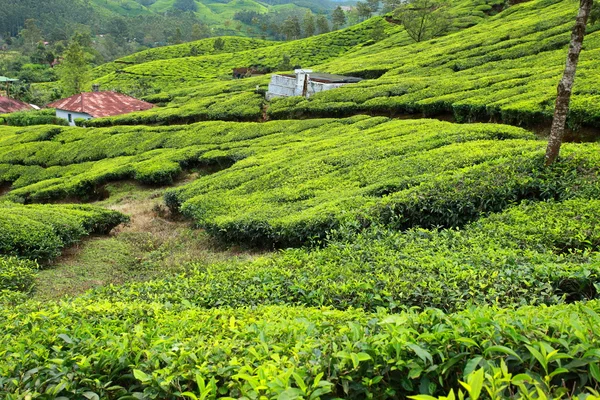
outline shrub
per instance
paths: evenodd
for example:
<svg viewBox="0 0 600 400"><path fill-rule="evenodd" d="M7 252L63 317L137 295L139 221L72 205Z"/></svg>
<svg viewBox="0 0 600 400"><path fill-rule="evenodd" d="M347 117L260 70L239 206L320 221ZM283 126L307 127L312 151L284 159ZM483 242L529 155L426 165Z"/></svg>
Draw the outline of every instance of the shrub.
<svg viewBox="0 0 600 400"><path fill-rule="evenodd" d="M35 260L46 261L59 255L62 248L71 244L87 235L95 233L107 233L116 226L128 220L126 216L115 211L89 206L67 205L23 205L11 203L0 203L0 255L17 256Z"/></svg>
<svg viewBox="0 0 600 400"><path fill-rule="evenodd" d="M288 249L276 255L250 263L229 263L210 265L197 265L191 273L170 279L103 289L92 297L105 296L113 301L174 303L184 300L201 307L229 306L233 307L281 304L318 307L325 306L341 309L356 308L372 311L382 308L394 311L416 307L432 307L448 311L463 309L466 304L494 304L503 306L533 304L555 304L596 298L600 287L600 228L596 222L600 219L600 200L572 200L563 202L526 203L478 220L459 230L434 230L412 229L404 233L374 226L357 235L354 226L344 226L342 231L334 233L323 249Z"/></svg>
<svg viewBox="0 0 600 400"><path fill-rule="evenodd" d="M38 266L34 261L25 260L9 257L10 258L0 257L0 292L9 291L16 291L28 293L32 288L34 284L35 274L37 272Z"/></svg>
<svg viewBox="0 0 600 400"><path fill-rule="evenodd" d="M217 397L366 398L403 398L416 394L444 395L461 387L458 380L474 383L478 373L490 376L477 384L500 397L520 397L532 391L550 397L582 395L598 384L598 337L594 334L599 324L600 304L596 301L576 305L506 309L491 307L472 308L456 314L445 314L438 310L395 314L294 307L268 307L206 310L183 304L138 304L87 300L56 304L28 304L15 309L0 308L0 328L4 333L0 340L4 358L0 366L0 393L13 398L23 398L31 393L69 398L91 397L112 398L127 396L150 398Z"/></svg>

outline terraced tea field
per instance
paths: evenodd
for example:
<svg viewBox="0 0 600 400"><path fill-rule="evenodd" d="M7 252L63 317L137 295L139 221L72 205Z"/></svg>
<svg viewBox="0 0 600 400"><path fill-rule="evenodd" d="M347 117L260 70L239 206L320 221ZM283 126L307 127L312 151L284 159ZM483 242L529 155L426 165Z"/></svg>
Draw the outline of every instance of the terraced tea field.
<svg viewBox="0 0 600 400"><path fill-rule="evenodd" d="M0 395L7 399L420 399L600 399L600 144L598 140L598 26L590 24L576 81L569 126L593 132L589 143L564 143L558 163L544 167L545 139L527 129L547 125L577 6L571 1L536 0L513 5L459 0L451 4L452 29L446 36L412 44L400 25L379 16L342 31L286 43L226 38L223 50L214 50L213 39L140 53L95 70L95 80L104 87L142 93L160 107L144 112L88 121L87 127L31 125L26 121L51 122L46 113L8 118L28 126L0 126ZM231 80L231 68L258 65L277 71L285 54L305 68L363 76L366 80L305 99L299 97L265 101L262 94L269 76ZM384 25L384 39L374 40L371 34L377 25ZM510 123L472 123L480 120Z"/></svg>

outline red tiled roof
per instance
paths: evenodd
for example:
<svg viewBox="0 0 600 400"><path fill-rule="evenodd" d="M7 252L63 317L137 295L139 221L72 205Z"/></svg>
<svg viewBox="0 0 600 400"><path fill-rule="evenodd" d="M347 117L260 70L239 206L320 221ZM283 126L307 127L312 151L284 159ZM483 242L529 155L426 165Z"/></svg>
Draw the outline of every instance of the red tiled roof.
<svg viewBox="0 0 600 400"><path fill-rule="evenodd" d="M119 115L137 111L147 110L154 107L152 103L145 102L123 94L108 91L102 92L86 92L75 95L68 98L56 101L47 105L47 107L68 111L80 113L85 113L95 118Z"/></svg>
<svg viewBox="0 0 600 400"><path fill-rule="evenodd" d="M29 110L33 108L28 104L18 100L0 96L0 114L9 113L19 111Z"/></svg>

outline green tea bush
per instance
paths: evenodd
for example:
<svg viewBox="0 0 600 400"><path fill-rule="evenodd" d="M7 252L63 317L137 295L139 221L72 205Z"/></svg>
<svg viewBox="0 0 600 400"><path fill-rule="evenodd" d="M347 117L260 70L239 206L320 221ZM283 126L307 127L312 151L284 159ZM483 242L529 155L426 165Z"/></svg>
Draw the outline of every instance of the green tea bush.
<svg viewBox="0 0 600 400"><path fill-rule="evenodd" d="M108 89L115 88L124 91L134 91L141 87L147 92L179 89L184 85L193 86L210 79L231 79L233 68L248 67L256 67L261 70L273 71L278 69L284 55L291 56L291 64L306 67L334 59L350 52L357 46L369 41L373 27L379 23L378 19L371 19L345 29L303 39L279 43L259 42L256 48L244 49L243 45L237 49L231 47L220 54L209 54L162 59L163 55L158 55L159 59L141 63L144 54L130 56L127 58L136 64L118 66L114 63L101 67L94 72L95 82ZM401 27L389 24L388 34L401 31ZM177 53L177 48L165 48L164 52ZM148 54L155 53L151 50Z"/></svg>
<svg viewBox="0 0 600 400"><path fill-rule="evenodd" d="M376 398L403 398L416 394L443 395L461 388L459 381L471 382L470 391L491 391L494 398L523 397L533 392L550 398L573 397L587 393L600 382L598 371L598 333L600 305L596 300L585 304L505 309L490 307L470 308L454 315L432 309L419 313L412 311L398 314L368 313L359 310L337 311L324 308L270 307L207 310L183 304L148 304L79 300L74 302L43 305L34 303L14 308L0 308L0 346L4 360L0 365L0 393L7 399L22 399L30 397L96 398L121 398L125 396L154 399L199 398Z"/></svg>
<svg viewBox="0 0 600 400"><path fill-rule="evenodd" d="M7 291L16 291L28 293L34 285L35 274L38 270L38 266L36 262L28 260L24 260L11 257L6 258L0 256L0 293Z"/></svg>
<svg viewBox="0 0 600 400"><path fill-rule="evenodd" d="M14 256L28 258L34 260L46 261L59 255L62 248L69 245L90 234L103 234L107 233L116 226L129 220L126 216L118 212L97 207L78 205L23 205L5 202L0 204L0 255Z"/></svg>
<svg viewBox="0 0 600 400"><path fill-rule="evenodd" d="M114 301L178 302L184 299L195 305L206 307L278 304L333 307L338 309L359 308L372 311L382 308L394 311L415 307L432 307L448 311L463 309L466 304L494 304L498 305L555 304L596 298L600 287L600 224L600 202L596 200L571 200L563 202L526 203L478 220L459 230L434 230L414 229L402 232L374 226L357 235L353 227L343 227L342 231L334 232L323 249L288 249L276 255L250 263L231 263L211 265L197 265L191 273L171 279L103 289L92 296L105 296Z"/></svg>
<svg viewBox="0 0 600 400"><path fill-rule="evenodd" d="M175 190L168 198L172 207L179 207L185 215L196 220L198 225L222 241L267 246L299 246L324 237L328 231L347 221L359 221L363 227L375 222L401 229L413 227L461 226L488 212L499 211L516 202L526 199L542 200L578 197L596 198L600 190L597 174L599 163L597 145L566 145L563 150L564 160L552 168L543 168L543 143L535 141L509 140L493 141L477 140L477 135L470 137L454 125L460 131L434 130L447 126L440 122L410 134L401 134L404 128L415 127L414 123L395 122L398 135L393 139L389 136L391 131L375 129L364 136L354 135L345 142L343 134L335 142L330 129L328 141L336 150L322 142L302 146L302 152L291 153L286 149L271 152L266 158L250 157L219 173L199 180ZM500 133L493 128L488 134L493 135ZM464 142L450 144L457 139ZM384 124L378 128L393 126Z"/></svg>
<svg viewBox="0 0 600 400"><path fill-rule="evenodd" d="M309 99L279 100L272 101L267 112L270 118L284 118L346 116L361 113L392 116L407 114L420 114L425 116L450 115L460 122L485 121L500 121L511 124L524 125L546 124L551 120L557 84L561 75L577 5L569 2L539 0L511 6L504 11L472 27L444 37L425 42L392 46L386 41L370 46L315 67L319 70L352 75L363 75L372 70L387 70L383 76L315 95ZM572 106L569 115L569 126L575 129L581 126L600 127L597 84L599 77L596 65L600 47L599 24L589 28L575 86ZM544 13L544 23L540 23L538 15Z"/></svg>
<svg viewBox="0 0 600 400"><path fill-rule="evenodd" d="M542 168L545 142L536 140L532 134L519 128L487 124L460 125L430 120L392 120L382 117L355 116L347 119L276 121L261 123L205 122L184 126L147 127L141 126L84 129L80 128L5 128L0 129L0 181L11 187L6 199L29 203L72 197L86 199L101 198L102 185L112 181L132 178L148 184L171 184L181 171L198 166L209 166L223 170L168 192L165 199L170 207L185 214L213 235L225 242L264 246L296 246L324 238L328 231L348 221L359 221L362 226L377 223L401 229L413 227L461 226L488 212L500 211L513 203L526 199L566 199L574 197L598 197L598 144L565 144L561 162L551 168Z"/></svg>
<svg viewBox="0 0 600 400"><path fill-rule="evenodd" d="M68 122L64 119L56 117L54 109L44 109L40 110L33 110L29 111L15 112L8 114L0 115L0 123L12 126L21 126L44 125L59 125L68 126Z"/></svg>

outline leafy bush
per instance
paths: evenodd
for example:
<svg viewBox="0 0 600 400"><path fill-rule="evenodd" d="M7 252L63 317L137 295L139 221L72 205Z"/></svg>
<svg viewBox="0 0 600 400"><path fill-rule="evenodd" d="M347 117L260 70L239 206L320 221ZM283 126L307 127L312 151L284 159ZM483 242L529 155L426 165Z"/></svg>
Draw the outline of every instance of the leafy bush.
<svg viewBox="0 0 600 400"><path fill-rule="evenodd" d="M0 393L10 399L20 399L31 395L42 396L118 398L124 396L155 398L279 397L284 398L404 398L418 393L440 395L461 387L458 380L472 383L471 389L491 390L497 397L524 396L530 392L542 393L549 397L576 396L587 392L600 382L597 366L599 360L597 328L600 324L600 303L596 301L576 305L501 309L491 307L471 308L454 315L432 309L419 313L412 311L399 314L367 313L358 310L338 311L312 308L270 307L207 310L183 304L143 304L80 300L55 304L29 304L15 308L0 308L0 346L3 350L3 361L0 365Z"/></svg>
<svg viewBox="0 0 600 400"><path fill-rule="evenodd" d="M34 261L25 260L9 257L8 258L0 257L0 292L10 291L29 292L32 288L34 283L35 273L37 272L38 266Z"/></svg>
<svg viewBox="0 0 600 400"><path fill-rule="evenodd" d="M535 140L532 134L517 128L498 125L459 125L429 120L403 121L377 117L356 116L348 119L277 121L262 123L205 122L186 126L97 128L53 128L43 132L37 128L0 128L0 180L13 186L5 197L15 201L40 202L69 197L93 199L101 195L103 183L132 178L148 184L170 184L183 169L206 165L225 169L168 192L168 205L181 211L213 235L228 243L234 242L262 246L295 246L324 238L327 232L348 221L359 221L362 226L377 223L403 229L412 227L461 226L488 212L500 211L513 203L526 199L566 199L576 197L594 198L598 196L598 144L568 144L564 146L562 161L551 168L542 168L544 142Z"/></svg>
<svg viewBox="0 0 600 400"><path fill-rule="evenodd" d="M309 99L273 101L267 112L271 119L282 118L348 116L358 113L368 113L391 116L417 113L425 116L450 115L460 122L487 121L501 121L505 123L532 126L549 123L552 116L557 83L561 75L577 5L573 3L538 0L516 5L472 27L442 38L420 43L405 44L398 33L388 40L329 61L313 68L330 72L353 75L365 75L372 71L387 70L383 76L315 95ZM575 129L581 126L600 127L597 83L599 78L596 61L600 47L600 32L597 26L590 28L579 68L569 118L569 125ZM544 13L544 23L540 23L539 12Z"/></svg>
<svg viewBox="0 0 600 400"><path fill-rule="evenodd" d="M62 248L75 242L84 236L96 233L107 233L116 226L128 220L126 216L118 212L97 207L76 205L23 205L11 203L0 203L0 255L24 257L34 260L46 261L60 254Z"/></svg>
<svg viewBox="0 0 600 400"><path fill-rule="evenodd" d="M59 125L68 126L68 122L64 119L56 117L54 109L43 109L41 110L37 110L17 112L12 112L14 113L0 115L0 124L4 124L12 126L21 126L44 125Z"/></svg>
<svg viewBox="0 0 600 400"><path fill-rule="evenodd" d="M230 263L211 265L197 265L194 271L171 279L103 289L92 296L105 296L113 301L177 303L183 299L201 307L231 306L235 307L270 304L334 307L338 309L359 308L372 311L382 308L394 311L415 307L432 307L448 311L462 309L468 304L524 305L529 304L555 304L596 298L600 289L600 226L596 223L600 218L600 200L571 200L559 203L555 202L523 204L478 220L460 230L435 230L413 229L403 232L373 227L357 235L353 227L334 234L322 250L288 249L275 256L248 263Z"/></svg>

